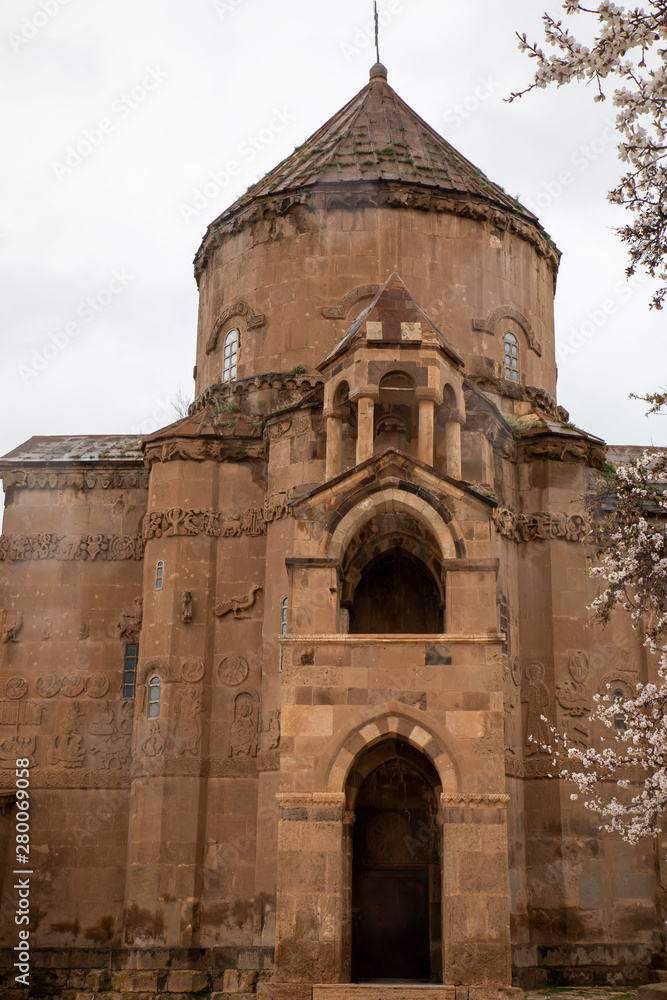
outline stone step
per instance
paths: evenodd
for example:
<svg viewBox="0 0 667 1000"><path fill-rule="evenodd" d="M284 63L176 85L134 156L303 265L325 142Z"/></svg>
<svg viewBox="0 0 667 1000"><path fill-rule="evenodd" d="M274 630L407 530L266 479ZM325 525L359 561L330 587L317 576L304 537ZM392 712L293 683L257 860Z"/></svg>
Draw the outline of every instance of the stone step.
<svg viewBox="0 0 667 1000"><path fill-rule="evenodd" d="M436 985L379 983L377 984L353 984L313 985L313 1000L456 1000L455 986Z"/></svg>

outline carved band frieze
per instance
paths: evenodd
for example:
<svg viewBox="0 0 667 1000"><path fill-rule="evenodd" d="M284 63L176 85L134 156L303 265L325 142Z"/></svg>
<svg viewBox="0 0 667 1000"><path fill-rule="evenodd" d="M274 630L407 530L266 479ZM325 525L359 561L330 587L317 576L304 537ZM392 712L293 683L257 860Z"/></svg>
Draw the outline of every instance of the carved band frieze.
<svg viewBox="0 0 667 1000"><path fill-rule="evenodd" d="M49 533L6 535L0 536L0 561L12 561L54 559L64 561L74 560L111 561L138 560L143 558L143 540L141 536L121 535L91 534L82 536L60 535Z"/></svg>
<svg viewBox="0 0 667 1000"><path fill-rule="evenodd" d="M96 472L57 472L51 471L29 472L22 470L9 471L3 475L5 490L11 487L33 489L62 489L69 488L91 490L97 488L106 489L148 489L148 472L142 468L135 470L119 470Z"/></svg>
<svg viewBox="0 0 667 1000"><path fill-rule="evenodd" d="M493 807L506 806L510 800L510 796L504 793L441 793L440 799L442 807L453 806L480 806Z"/></svg>
<svg viewBox="0 0 667 1000"><path fill-rule="evenodd" d="M143 523L143 541L155 538L204 534L216 537L231 537L245 535L257 536L266 534L267 524L288 516L291 512L288 506L288 493L282 492L266 498L262 507L254 508L236 509L226 512L210 509L188 510L181 508L174 508L164 511L153 511L145 515Z"/></svg>
<svg viewBox="0 0 667 1000"><path fill-rule="evenodd" d="M561 539L574 542L585 542L590 526L588 518L582 514L567 514L560 512L542 512L534 514L519 514L505 508L497 508L492 513L492 518L497 530L502 536L518 542L528 542L538 540L554 540Z"/></svg>

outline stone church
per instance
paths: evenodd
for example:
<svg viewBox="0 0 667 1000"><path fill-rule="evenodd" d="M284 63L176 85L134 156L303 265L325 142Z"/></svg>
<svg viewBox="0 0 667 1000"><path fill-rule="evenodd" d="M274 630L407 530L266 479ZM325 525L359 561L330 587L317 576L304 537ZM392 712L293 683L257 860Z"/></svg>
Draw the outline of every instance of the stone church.
<svg viewBox="0 0 667 1000"><path fill-rule="evenodd" d="M598 822L557 778L543 744L553 723L583 746L598 735L588 717L595 695L611 689L624 698L651 667L623 616L604 632L590 629L586 496L598 489L608 452L603 441L575 427L557 401L553 305L560 254L538 219L448 144L396 94L378 62L367 85L313 136L209 225L194 262L200 296L193 403L187 416L147 437L33 437L0 460L7 501L0 547L0 784L3 838L0 943L7 996L28 997L13 964L29 958L32 995L214 995L289 1000L494 998L545 983L619 983L647 979L663 958L663 851L650 841L633 847L600 832ZM29 943L19 944L20 879L29 881ZM26 797L29 788L29 867L24 844Z"/></svg>

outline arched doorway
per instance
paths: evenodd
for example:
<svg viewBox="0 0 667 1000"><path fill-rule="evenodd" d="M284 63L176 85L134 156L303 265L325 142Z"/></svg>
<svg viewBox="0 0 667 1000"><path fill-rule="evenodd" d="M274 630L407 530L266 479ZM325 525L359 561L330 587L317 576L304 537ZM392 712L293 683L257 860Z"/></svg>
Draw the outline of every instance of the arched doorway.
<svg viewBox="0 0 667 1000"><path fill-rule="evenodd" d="M363 754L349 778L348 798L354 800L355 821L352 830L352 868L351 975L353 981L442 982L441 863L441 828L438 821L439 779L434 767L422 753L400 739L387 739Z"/></svg>
<svg viewBox="0 0 667 1000"><path fill-rule="evenodd" d="M350 616L350 632L356 634L436 634L442 632L442 617L440 593L431 575L418 561L406 555L398 547L374 558L366 569L356 589Z"/></svg>
<svg viewBox="0 0 667 1000"><path fill-rule="evenodd" d="M444 630L444 585L441 556L437 542L417 519L405 513L387 512L373 518L360 529L349 543L342 564L343 582L341 604L349 612L349 633L356 634L441 634Z"/></svg>

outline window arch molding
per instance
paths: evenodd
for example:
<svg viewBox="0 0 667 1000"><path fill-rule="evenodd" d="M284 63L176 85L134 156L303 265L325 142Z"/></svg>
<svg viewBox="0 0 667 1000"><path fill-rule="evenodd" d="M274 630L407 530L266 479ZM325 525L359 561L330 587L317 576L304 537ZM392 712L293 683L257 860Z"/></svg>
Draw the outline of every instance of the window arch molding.
<svg viewBox="0 0 667 1000"><path fill-rule="evenodd" d="M505 320L513 320L524 334L530 349L540 357L542 356L542 350L537 340L530 320L519 310L511 305L504 305L498 307L490 312L485 319L474 319L472 329L494 335L506 330Z"/></svg>
<svg viewBox="0 0 667 1000"><path fill-rule="evenodd" d="M263 327L266 322L266 315L260 312L254 312L246 302L239 300L220 313L215 322L206 346L206 353L211 354L217 349L221 335L225 337L231 327L237 327L241 336L246 332Z"/></svg>

